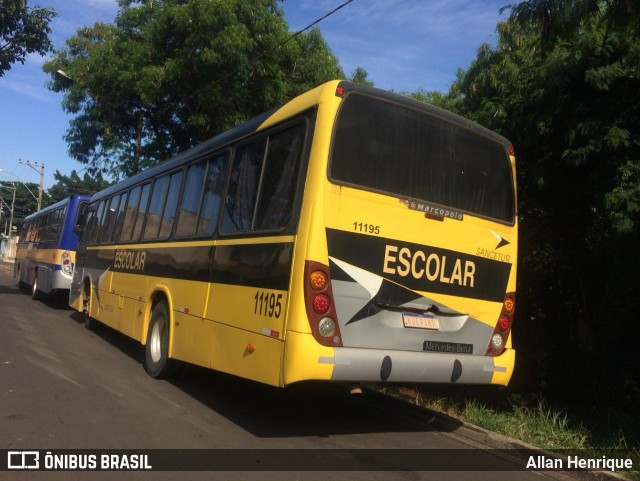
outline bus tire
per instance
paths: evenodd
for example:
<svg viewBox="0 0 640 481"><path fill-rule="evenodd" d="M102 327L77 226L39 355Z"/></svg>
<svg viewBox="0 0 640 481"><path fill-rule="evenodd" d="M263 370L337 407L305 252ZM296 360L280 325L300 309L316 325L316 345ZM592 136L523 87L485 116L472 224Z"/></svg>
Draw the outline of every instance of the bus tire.
<svg viewBox="0 0 640 481"><path fill-rule="evenodd" d="M83 289L82 294L82 314L85 328L89 330L95 330L98 324L98 322L90 316L91 296L91 288L89 284L86 284Z"/></svg>
<svg viewBox="0 0 640 481"><path fill-rule="evenodd" d="M42 294L38 288L38 278L37 271L36 271L33 282L31 296L33 300L37 300L41 298L41 294Z"/></svg>
<svg viewBox="0 0 640 481"><path fill-rule="evenodd" d="M29 287L29 285L23 281L22 280L22 271L21 266L19 263L17 266L17 271L16 275L18 279L18 288L22 290L27 290Z"/></svg>
<svg viewBox="0 0 640 481"><path fill-rule="evenodd" d="M147 373L152 377L156 379L168 378L175 374L176 370L176 365L175 361L171 360L168 355L169 347L169 311L167 305L163 300L155 304L152 311L147 336L145 348L145 361L144 366Z"/></svg>

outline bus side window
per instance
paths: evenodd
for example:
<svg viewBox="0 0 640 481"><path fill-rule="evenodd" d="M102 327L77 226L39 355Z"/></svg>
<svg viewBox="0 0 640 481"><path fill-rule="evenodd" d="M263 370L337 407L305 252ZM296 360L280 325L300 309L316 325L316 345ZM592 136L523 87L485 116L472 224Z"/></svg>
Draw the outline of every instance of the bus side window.
<svg viewBox="0 0 640 481"><path fill-rule="evenodd" d="M42 218L39 218L34 220L34 238L33 242L37 244L40 240L40 236L41 228Z"/></svg>
<svg viewBox="0 0 640 481"><path fill-rule="evenodd" d="M112 231L115 224L120 201L120 195L116 195L111 198L108 206L105 211L103 223L100 235L100 243L109 243L111 238Z"/></svg>
<svg viewBox="0 0 640 481"><path fill-rule="evenodd" d="M171 175L168 188L165 205L160 226L159 239L167 239L171 234L175 218L182 182L183 172L179 171Z"/></svg>
<svg viewBox="0 0 640 481"><path fill-rule="evenodd" d="M62 226L64 221L64 217L66 212L66 206L65 208L61 208L57 210L54 219L53 232L53 236L55 240L59 240L60 238Z"/></svg>
<svg viewBox="0 0 640 481"><path fill-rule="evenodd" d="M122 230L120 236L120 241L127 241L131 240L132 235L134 228L135 219L139 204L142 188L141 186L137 186L130 191L126 207Z"/></svg>
<svg viewBox="0 0 640 481"><path fill-rule="evenodd" d="M158 178L154 183L153 189L146 217L143 240L157 239L160 227L160 223L163 209L166 197L166 192L168 181L168 175Z"/></svg>
<svg viewBox="0 0 640 481"><path fill-rule="evenodd" d="M96 217L96 213L95 206L92 208L88 208L85 217L85 222L81 237L80 236L79 247L85 247L89 244L89 240L92 234L95 229Z"/></svg>
<svg viewBox="0 0 640 481"><path fill-rule="evenodd" d="M226 201L223 225L223 232L234 232L283 229L288 225L291 217L306 125L300 124L270 135L238 148L233 164L230 183Z"/></svg>
<svg viewBox="0 0 640 481"><path fill-rule="evenodd" d="M117 242L120 237L120 233L122 229L124 221L127 195L125 192L121 197L120 203L116 213L115 223L112 231L110 240L113 243Z"/></svg>
<svg viewBox="0 0 640 481"><path fill-rule="evenodd" d="M229 156L225 153L209 161L204 193L198 221L197 231L197 235L205 235L209 236L213 234L217 224L226 177L227 167Z"/></svg>
<svg viewBox="0 0 640 481"><path fill-rule="evenodd" d="M230 183L227 195L223 223L223 232L235 232L248 231L252 229L257 196L265 153L266 145L266 138L261 138L242 146L237 149L233 164Z"/></svg>
<svg viewBox="0 0 640 481"><path fill-rule="evenodd" d="M102 200L99 204L98 208L94 217L93 217L89 232L87 241L88 245L92 245L96 244L100 242L100 235L104 213L106 205L106 200Z"/></svg>
<svg viewBox="0 0 640 481"><path fill-rule="evenodd" d="M148 201L151 188L151 184L147 182L142 188L141 196L139 205L137 211L132 235L131 240L135 241L139 240L142 231L142 227L146 216Z"/></svg>
<svg viewBox="0 0 640 481"><path fill-rule="evenodd" d="M39 231L40 235L40 241L45 242L49 240L49 230L50 218L51 214L49 213L40 217L39 221L40 223L40 227Z"/></svg>
<svg viewBox="0 0 640 481"><path fill-rule="evenodd" d="M178 217L175 235L177 237L186 237L195 235L198 218L199 207L200 207L205 176L206 163L202 161L190 166L188 170L180 207L177 215Z"/></svg>
<svg viewBox="0 0 640 481"><path fill-rule="evenodd" d="M55 210L57 211L52 212L51 218L50 231L50 239L48 240L55 240L58 238L59 218L61 211L60 209Z"/></svg>
<svg viewBox="0 0 640 481"><path fill-rule="evenodd" d="M35 230L33 221L29 221L27 228L26 235L26 241L29 242L33 242Z"/></svg>
<svg viewBox="0 0 640 481"><path fill-rule="evenodd" d="M305 130L305 126L301 124L280 133L270 136L259 200L256 217L254 221L254 229L261 230L286 228L291 217L303 143Z"/></svg>
<svg viewBox="0 0 640 481"><path fill-rule="evenodd" d="M23 223L18 231L19 243L23 243L28 241L27 237L28 229L28 225L27 223Z"/></svg>

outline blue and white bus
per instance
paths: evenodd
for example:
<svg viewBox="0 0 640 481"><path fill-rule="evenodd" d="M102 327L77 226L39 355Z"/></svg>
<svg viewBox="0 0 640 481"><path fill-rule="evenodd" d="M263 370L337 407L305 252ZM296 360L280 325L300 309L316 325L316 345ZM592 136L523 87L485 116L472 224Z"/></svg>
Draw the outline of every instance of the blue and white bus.
<svg viewBox="0 0 640 481"><path fill-rule="evenodd" d="M31 288L32 298L37 299L42 295L64 290L69 291L75 262L75 255L78 242L78 226L81 221L79 217L88 204L91 196L83 195L74 195L45 208L25 218L18 233L19 239L17 246L14 267L14 277L18 279L19 286L24 289Z"/></svg>

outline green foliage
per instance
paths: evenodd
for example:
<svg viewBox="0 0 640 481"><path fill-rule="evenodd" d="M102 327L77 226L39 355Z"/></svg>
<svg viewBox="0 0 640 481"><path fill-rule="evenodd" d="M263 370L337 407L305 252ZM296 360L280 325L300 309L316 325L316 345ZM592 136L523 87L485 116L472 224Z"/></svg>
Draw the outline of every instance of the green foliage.
<svg viewBox="0 0 640 481"><path fill-rule="evenodd" d="M501 433L526 442L543 449L583 449L589 446L589 434L583 426L573 426L566 413L550 408L545 401L539 401L536 406L515 405L510 413L503 413L472 400L466 403L463 413L465 420L489 430Z"/></svg>
<svg viewBox="0 0 640 481"><path fill-rule="evenodd" d="M357 67L355 71L352 74L350 79L352 82L367 86L374 86L374 83L368 79L368 73L365 69L361 67Z"/></svg>
<svg viewBox="0 0 640 481"><path fill-rule="evenodd" d="M46 207L75 194L82 194L91 195L111 185L98 174L94 178L86 172L82 179L74 169L69 176L64 176L57 169L54 178L57 182L48 190L43 192L42 201L42 208ZM21 183L23 182L0 181L0 197L2 198L3 220L0 226L0 231L4 231L4 219L8 219L13 197L13 188L15 185L16 193L14 208L14 217L13 224L18 227L25 217L37 211L37 198L39 185L32 182Z"/></svg>
<svg viewBox="0 0 640 481"><path fill-rule="evenodd" d="M24 63L27 54L36 53L43 55L52 50L52 44L49 38L51 31L49 24L52 18L56 16L55 11L51 8L36 7L31 9L27 7L26 0L0 0L0 78L16 62Z"/></svg>
<svg viewBox="0 0 640 481"><path fill-rule="evenodd" d="M428 91L424 89L420 89L414 92L402 92L403 94L420 101L426 103L451 111L456 111L455 99L451 96L438 91Z"/></svg>
<svg viewBox="0 0 640 481"><path fill-rule="evenodd" d="M37 198L39 185L31 182L21 183L23 182L0 181L0 197L2 198L3 216L2 226L0 227L0 231L4 232L4 220L8 219L10 215L10 210L13 203L13 226L19 226L25 217L37 211ZM43 191L42 208L52 203L48 195ZM13 202L13 190L14 186L16 190L15 202Z"/></svg>
<svg viewBox="0 0 640 481"><path fill-rule="evenodd" d="M82 29L43 67L51 76L49 89L65 93L63 109L75 115L66 134L70 155L94 170L108 171L118 176L129 176L172 155L277 105L309 88L330 79L343 77L343 72L318 30L292 37L276 0L258 0L250 2L239 0L158 0L153 2L119 1L121 8L113 24L96 24ZM55 74L59 70L65 71L66 77Z"/></svg>
<svg viewBox="0 0 640 481"><path fill-rule="evenodd" d="M598 414L615 405L617 420L604 429L622 426L640 439L640 427L628 417L640 407L640 356L634 342L640 335L640 326L635 319L640 306L637 294L640 289L640 260L637 248L640 240L640 43L640 16L636 2L576 0L569 2L531 0L514 6L510 18L499 26L497 47L481 46L474 62L452 87L448 102L455 110L508 137L515 144L518 167L520 233L519 299L514 342L520 358L516 371L516 387L542 390L549 398L581 407L596 421Z"/></svg>
<svg viewBox="0 0 640 481"><path fill-rule="evenodd" d="M94 178L86 171L82 179L74 169L68 177L56 170L54 177L56 183L46 191L51 200L51 204L55 203L68 197L73 194L86 195L92 195L99 191L108 187L111 183L103 179L99 172Z"/></svg>

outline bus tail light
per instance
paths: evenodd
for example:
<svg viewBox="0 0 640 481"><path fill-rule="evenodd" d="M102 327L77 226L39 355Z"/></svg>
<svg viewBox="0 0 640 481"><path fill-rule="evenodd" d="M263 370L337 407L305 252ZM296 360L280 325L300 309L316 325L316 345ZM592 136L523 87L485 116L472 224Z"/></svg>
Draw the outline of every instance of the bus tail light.
<svg viewBox="0 0 640 481"><path fill-rule="evenodd" d="M492 335L485 355L490 356L497 356L504 352L506 340L508 339L513 321L513 318L515 310L515 293L506 293L502 308Z"/></svg>
<svg viewBox="0 0 640 481"><path fill-rule="evenodd" d="M333 347L338 346L342 346L342 342L334 304L333 303L333 295L329 275L329 269L326 265L312 261L306 261L305 266L305 276L304 280L305 284L305 302L307 315L312 333L317 342L323 345Z"/></svg>
<svg viewBox="0 0 640 481"><path fill-rule="evenodd" d="M61 263L60 261L62 271L67 275L71 275L72 273L72 266L70 254L68 251L64 251L61 256Z"/></svg>
<svg viewBox="0 0 640 481"><path fill-rule="evenodd" d="M328 296L324 294L317 294L313 299L312 303L314 312L321 315L327 314L331 307L330 300Z"/></svg>

